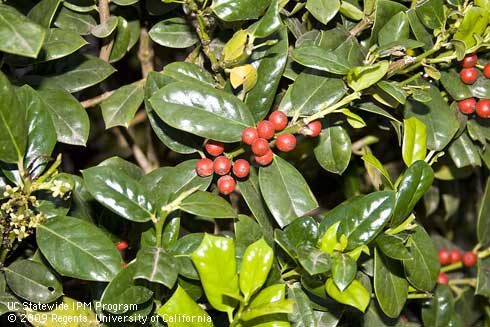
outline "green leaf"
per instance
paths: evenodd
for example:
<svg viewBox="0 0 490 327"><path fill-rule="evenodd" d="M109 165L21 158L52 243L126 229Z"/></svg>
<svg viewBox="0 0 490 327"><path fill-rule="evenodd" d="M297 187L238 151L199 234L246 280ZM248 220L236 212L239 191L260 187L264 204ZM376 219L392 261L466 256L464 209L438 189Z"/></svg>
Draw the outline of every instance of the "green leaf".
<svg viewBox="0 0 490 327"><path fill-rule="evenodd" d="M399 12L399 13L393 16L381 29L378 35L378 42L380 46L386 45L391 43L409 38L409 23L407 15L403 12Z"/></svg>
<svg viewBox="0 0 490 327"><path fill-rule="evenodd" d="M375 7L374 24L371 30L371 44L376 42L381 29L388 23L391 18L400 12L404 12L408 9L403 5L394 1L388 0L376 0Z"/></svg>
<svg viewBox="0 0 490 327"><path fill-rule="evenodd" d="M248 28L249 32L256 38L265 38L278 30L282 26L281 21L279 4L279 0L272 0L272 2L267 10L265 14L259 21Z"/></svg>
<svg viewBox="0 0 490 327"><path fill-rule="evenodd" d="M264 289L258 294L253 298L248 307L248 309L261 308L275 302L280 301L282 302L285 298L285 284L275 284ZM261 317L258 317L247 322L243 322L244 327L288 327L291 325L288 321L288 315L279 313L277 314L268 314ZM264 311L266 313L268 312L267 307Z"/></svg>
<svg viewBox="0 0 490 327"><path fill-rule="evenodd" d="M365 154L360 158L367 164L368 164L378 170L385 178L391 188L394 188L394 186L389 173L384 166L373 154L369 153Z"/></svg>
<svg viewBox="0 0 490 327"><path fill-rule="evenodd" d="M405 243L408 237L405 233L400 233L395 235L381 234L376 238L376 243L377 247L386 257L398 260L410 260L413 258L405 245Z"/></svg>
<svg viewBox="0 0 490 327"><path fill-rule="evenodd" d="M263 237L263 233L262 228L254 219L249 217L245 215L238 215L238 219L234 222L235 237L237 249L240 247L244 252L246 247L259 240ZM274 240L271 240L272 245Z"/></svg>
<svg viewBox="0 0 490 327"><path fill-rule="evenodd" d="M319 164L327 171L341 175L348 166L350 161L352 152L351 147L351 141L348 132L341 126L333 126L323 129L318 139L318 142L314 149L315 156Z"/></svg>
<svg viewBox="0 0 490 327"><path fill-rule="evenodd" d="M244 310L242 314L241 319L245 321L249 321L263 316L267 316L280 313L292 313L294 308L294 302L291 300L279 300L264 304L260 306L256 306L252 308L250 307Z"/></svg>
<svg viewBox="0 0 490 327"><path fill-rule="evenodd" d="M181 286L178 286L171 298L161 307L157 311L160 316L166 321L169 327L214 327L210 316L197 304L194 301ZM188 321L180 321L180 319L170 319L170 317L185 317L183 316L192 317L196 317Z"/></svg>
<svg viewBox="0 0 490 327"><path fill-rule="evenodd" d="M202 68L198 65L192 63L184 62L173 62L164 67L164 75L168 76L177 81L186 82L201 82L209 85L210 86L215 86L214 77L207 71Z"/></svg>
<svg viewBox="0 0 490 327"><path fill-rule="evenodd" d="M306 5L307 10L319 21L323 24L327 24L330 20L334 18L340 8L340 0L307 0Z"/></svg>
<svg viewBox="0 0 490 327"><path fill-rule="evenodd" d="M307 245L316 246L318 239L318 223L311 217L302 217L297 219L287 226L284 230L289 240L293 243L295 247L299 247L303 245Z"/></svg>
<svg viewBox="0 0 490 327"><path fill-rule="evenodd" d="M292 59L302 65L311 68L335 74L346 75L352 68L347 59L333 52L317 46L304 46L306 47L295 48L291 55Z"/></svg>
<svg viewBox="0 0 490 327"><path fill-rule="evenodd" d="M311 275L319 274L327 272L331 270L331 260L328 254L324 252L319 250L313 246L309 245L302 245L296 249L297 256L299 261L304 269Z"/></svg>
<svg viewBox="0 0 490 327"><path fill-rule="evenodd" d="M8 79L1 71L0 73L0 160L9 163L15 163L24 156L26 150L27 126L25 119L25 107L21 106L15 93L13 88ZM3 5L0 4L0 16L2 8Z"/></svg>
<svg viewBox="0 0 490 327"><path fill-rule="evenodd" d="M364 312L369 304L371 296L366 289L358 280L354 279L348 287L342 292L338 289L334 282L332 278L329 278L326 283L326 290L329 296L333 298L337 302L348 305L354 307L363 312Z"/></svg>
<svg viewBox="0 0 490 327"><path fill-rule="evenodd" d="M379 192L374 192L354 200L348 205L349 210L340 222L339 229L336 236L340 239L340 235L345 235L348 240L347 250L351 250L359 246L368 244L371 241L380 233L391 217L394 205L395 193L390 191L383 191Z"/></svg>
<svg viewBox="0 0 490 327"><path fill-rule="evenodd" d="M347 288L356 277L357 269L357 262L348 255L344 254L339 254L334 256L333 255L332 273L332 277L334 282L338 289L342 292Z"/></svg>
<svg viewBox="0 0 490 327"><path fill-rule="evenodd" d="M462 82L460 77L456 70L452 69L446 72L441 72L441 76L440 80L442 84L446 90L453 99L457 101L473 97L470 87Z"/></svg>
<svg viewBox="0 0 490 327"><path fill-rule="evenodd" d="M194 233L186 235L179 239L177 241L172 247L169 251L175 256L174 258L178 261L179 274L187 278L195 280L199 280L198 273L192 262L190 255L198 248L202 241L204 234L200 233Z"/></svg>
<svg viewBox="0 0 490 327"><path fill-rule="evenodd" d="M127 128L144 99L144 91L141 86L133 84L129 84L118 89L107 99L101 103L101 109L106 128L110 128L116 126L123 126Z"/></svg>
<svg viewBox="0 0 490 327"><path fill-rule="evenodd" d="M155 25L150 29L149 34L152 40L158 44L166 47L175 48L187 48L195 44L198 40L197 36L193 32L191 27L184 18L176 17L161 21Z"/></svg>
<svg viewBox="0 0 490 327"><path fill-rule="evenodd" d="M42 46L45 36L45 29L28 19L11 6L0 4L0 51L31 58L36 58Z"/></svg>
<svg viewBox="0 0 490 327"><path fill-rule="evenodd" d="M58 13L56 19L54 23L55 26L65 30L69 30L79 34L80 35L86 35L90 34L92 30L97 24L95 20L91 14L87 13L78 13L69 9L63 6Z"/></svg>
<svg viewBox="0 0 490 327"><path fill-rule="evenodd" d="M490 269L490 259L488 258L483 259L479 258L477 264L477 281L475 291L475 295L481 295L486 297L490 297L490 275L488 272Z"/></svg>
<svg viewBox="0 0 490 327"><path fill-rule="evenodd" d="M61 283L57 278L47 267L40 263L29 260L18 260L9 266L4 268L6 280L9 287L16 295L28 301L39 303L49 303L54 301L63 295L63 288Z"/></svg>
<svg viewBox="0 0 490 327"><path fill-rule="evenodd" d="M224 142L235 142L241 140L241 134L244 128L253 125L253 118L250 112L246 106L234 96L223 91L211 88L205 85L195 83L183 82L177 82L168 85L162 88L151 97L150 102L152 106L163 121L175 128L182 130L201 136Z"/></svg>
<svg viewBox="0 0 490 327"><path fill-rule="evenodd" d="M403 263L406 277L411 284L416 288L425 291L431 291L437 280L440 267L438 255L430 237L425 230L421 226L417 226L413 231L407 243L408 248L412 258L411 260L404 260Z"/></svg>
<svg viewBox="0 0 490 327"><path fill-rule="evenodd" d="M260 168L259 179L260 189L270 211L280 226L283 227L300 217L319 206L315 198L303 176L289 163L285 160L275 155L273 161L269 166Z"/></svg>
<svg viewBox="0 0 490 327"><path fill-rule="evenodd" d="M420 160L413 163L405 172L399 184L396 196L395 206L392 223L392 226L397 226L406 218L410 215L415 206L432 184L434 178L434 174L431 166L424 161Z"/></svg>
<svg viewBox="0 0 490 327"><path fill-rule="evenodd" d="M103 38L107 37L112 34L115 30L118 24L119 20L117 16L111 16L104 22L94 27L91 32L95 37L99 38Z"/></svg>
<svg viewBox="0 0 490 327"><path fill-rule="evenodd" d="M404 129L402 147L402 153L403 159L406 165L409 166L413 163L418 160L424 160L426 155L427 149L427 129L425 125L420 120L415 117L413 117L404 120Z"/></svg>
<svg viewBox="0 0 490 327"><path fill-rule="evenodd" d="M453 141L449 147L448 151L453 161L457 168L460 168L470 166L481 166L481 158L479 152L478 146L473 143L466 132L465 132Z"/></svg>
<svg viewBox="0 0 490 327"><path fill-rule="evenodd" d="M245 102L254 116L256 123L265 118L273 104L278 86L286 66L288 55L288 37L287 30L283 25L277 32L262 41L274 40L278 42L270 47L254 50L250 58L258 76L257 81L253 89L249 91L245 99Z"/></svg>
<svg viewBox="0 0 490 327"><path fill-rule="evenodd" d="M138 3L141 0L111 0L118 5L123 6L127 6Z"/></svg>
<svg viewBox="0 0 490 327"><path fill-rule="evenodd" d="M490 242L490 177L486 182L485 192L481 200L480 208L478 212L477 233L479 243L486 244Z"/></svg>
<svg viewBox="0 0 490 327"><path fill-rule="evenodd" d="M422 308L422 319L425 326L443 327L450 326L450 322L454 311L454 301L451 289L446 285L438 285L434 296L428 308Z"/></svg>
<svg viewBox="0 0 490 327"><path fill-rule="evenodd" d="M137 165L123 159L119 157L111 157L102 162L97 166L109 167L114 171L121 174L127 175L136 180L141 180L144 174L143 170Z"/></svg>
<svg viewBox="0 0 490 327"><path fill-rule="evenodd" d="M245 300L246 301L262 287L266 280L273 263L274 255L272 248L262 239L261 239L247 247L244 254L240 269L239 284Z"/></svg>
<svg viewBox="0 0 490 327"><path fill-rule="evenodd" d="M377 85L390 99L394 99L396 101L401 104L405 104L406 100L407 94L404 89L400 87L393 82L389 82L382 80L377 83Z"/></svg>
<svg viewBox="0 0 490 327"><path fill-rule="evenodd" d="M311 115L320 111L338 102L346 93L346 87L344 83L341 79L335 79L309 73L301 73L296 79L292 87L290 98L292 106L289 111L284 112L289 116Z"/></svg>
<svg viewBox="0 0 490 327"><path fill-rule="evenodd" d="M218 195L213 194L209 192L197 191L183 200L179 205L179 209L181 210L198 216L210 218L235 218L237 215L235 211L232 207L230 203Z"/></svg>
<svg viewBox="0 0 490 327"><path fill-rule="evenodd" d="M129 220L137 222L143 222L151 220L153 210L153 206L146 191L140 183L125 173L118 172L110 167L99 166L87 169L82 172L87 188L94 198L103 205L115 213Z"/></svg>
<svg viewBox="0 0 490 327"><path fill-rule="evenodd" d="M205 234L200 247L192 253L192 260L198 271L207 298L209 302L216 310L232 314L237 302L226 295L239 295L239 287L236 263L234 243L232 239Z"/></svg>
<svg viewBox="0 0 490 327"><path fill-rule="evenodd" d="M110 54L109 61L111 63L118 61L124 57L128 49L131 35L130 34L128 23L123 17L118 17L117 31L115 36L112 50Z"/></svg>
<svg viewBox="0 0 490 327"><path fill-rule="evenodd" d="M348 84L354 91L359 91L367 88L373 85L383 78L386 74L388 70L389 66L389 61L381 61L371 66L360 66L353 69L349 71L347 78Z"/></svg>
<svg viewBox="0 0 490 327"><path fill-rule="evenodd" d="M415 7L415 11L423 24L428 28L433 30L436 29L440 29L444 27L446 21L444 4L444 0L428 0L424 2L419 4Z"/></svg>
<svg viewBox="0 0 490 327"><path fill-rule="evenodd" d="M30 10L27 16L30 19L34 22L44 27L49 28L59 6L62 1L60 0L41 0Z"/></svg>
<svg viewBox="0 0 490 327"><path fill-rule="evenodd" d="M102 281L110 281L120 271L122 262L120 255L113 243L106 235L106 234L92 224L77 218L69 217L56 217L50 219L43 224L37 227L36 241L42 253L47 260L61 275L85 280Z"/></svg>
<svg viewBox="0 0 490 327"><path fill-rule="evenodd" d="M173 256L169 254L162 248L150 247L143 247L138 253L136 259L135 266L134 279L144 279L151 282L161 284L172 290L177 280L178 272L176 268L176 263Z"/></svg>
<svg viewBox="0 0 490 327"><path fill-rule="evenodd" d="M375 249L374 276L374 286L376 297L381 308L388 317L397 318L404 307L408 293L408 283L403 276L403 271L401 266L399 263L388 258Z"/></svg>
<svg viewBox="0 0 490 327"><path fill-rule="evenodd" d="M488 12L486 9L478 7L470 7L465 13L463 21L456 32L453 37L456 40L462 41L466 47L466 48L470 48L476 44L476 40L473 36L481 36L485 30L488 24Z"/></svg>
<svg viewBox="0 0 490 327"><path fill-rule="evenodd" d="M407 10L407 14L412 32L418 41L423 42L424 44L424 48L425 50L429 49L433 47L433 38L431 33L429 33L419 19L414 9Z"/></svg>
<svg viewBox="0 0 490 327"><path fill-rule="evenodd" d="M289 287L288 288L288 298L294 301L294 308L293 312L289 315L289 319L295 327L306 327L317 326L315 316L315 312L312 307L310 300L302 289L300 283L296 283ZM325 327L329 327L326 324Z"/></svg>
<svg viewBox="0 0 490 327"><path fill-rule="evenodd" d="M87 141L90 127L90 122L87 113L76 99L69 93L61 89L48 89L39 91L39 94L42 98L48 109L56 131L58 141L63 143L77 145L85 145Z"/></svg>
<svg viewBox="0 0 490 327"><path fill-rule="evenodd" d="M259 17L266 9L271 2L271 0L213 0L211 8L216 15L222 20L228 22L243 20L255 19Z"/></svg>

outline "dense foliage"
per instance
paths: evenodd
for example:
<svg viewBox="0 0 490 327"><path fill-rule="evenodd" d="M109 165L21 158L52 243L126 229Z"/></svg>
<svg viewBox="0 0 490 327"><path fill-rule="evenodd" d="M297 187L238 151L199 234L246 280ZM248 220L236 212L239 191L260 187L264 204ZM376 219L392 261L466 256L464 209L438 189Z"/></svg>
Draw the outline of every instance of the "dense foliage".
<svg viewBox="0 0 490 327"><path fill-rule="evenodd" d="M182 0L2 0L0 10L0 325L67 326L273 327L396 326L490 326L490 147L490 0Z"/></svg>

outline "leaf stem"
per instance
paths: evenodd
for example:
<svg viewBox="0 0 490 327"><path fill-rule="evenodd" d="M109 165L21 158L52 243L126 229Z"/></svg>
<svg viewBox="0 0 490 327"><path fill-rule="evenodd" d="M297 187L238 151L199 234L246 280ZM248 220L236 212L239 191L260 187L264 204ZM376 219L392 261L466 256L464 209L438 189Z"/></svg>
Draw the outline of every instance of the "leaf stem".
<svg viewBox="0 0 490 327"><path fill-rule="evenodd" d="M103 45L100 51L99 58L107 62L109 61L110 55L111 54L114 42L114 39L111 35L103 40ZM102 24L106 22L110 17L110 15L109 0L99 0L99 4L98 6L99 12L100 24Z"/></svg>
<svg viewBox="0 0 490 327"><path fill-rule="evenodd" d="M430 293L410 293L412 294L408 294L407 299L426 299L431 298L434 296Z"/></svg>
<svg viewBox="0 0 490 327"><path fill-rule="evenodd" d="M162 244L162 237L163 229L167 216L168 218L169 212L165 211L161 211L160 216L156 224L155 225L156 238L156 242L155 246L158 248L161 248Z"/></svg>

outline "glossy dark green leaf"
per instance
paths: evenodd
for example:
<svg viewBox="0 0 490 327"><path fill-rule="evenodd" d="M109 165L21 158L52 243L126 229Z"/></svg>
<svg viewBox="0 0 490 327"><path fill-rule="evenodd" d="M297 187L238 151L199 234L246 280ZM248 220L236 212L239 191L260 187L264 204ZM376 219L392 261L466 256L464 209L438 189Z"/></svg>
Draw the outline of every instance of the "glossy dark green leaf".
<svg viewBox="0 0 490 327"><path fill-rule="evenodd" d="M221 20L229 22L230 21L236 21L254 19L258 18L266 9L272 1L270 0L213 0L211 7L213 11Z"/></svg>
<svg viewBox="0 0 490 327"><path fill-rule="evenodd" d="M79 13L71 10L63 6L58 13L54 23L55 26L63 29L72 31L81 35L86 35L90 34L92 30L97 24L93 16L88 13Z"/></svg>
<svg viewBox="0 0 490 327"><path fill-rule="evenodd" d="M335 17L340 8L340 0L307 0L306 5L307 10L319 21L323 24L327 24L331 19Z"/></svg>
<svg viewBox="0 0 490 327"><path fill-rule="evenodd" d="M31 58L36 58L42 46L45 36L45 29L24 16L11 6L0 4L0 51Z"/></svg>
<svg viewBox="0 0 490 327"><path fill-rule="evenodd" d="M208 84L211 86L214 86L214 79L212 75L207 71L202 68L198 65L186 62L174 62L165 66L164 73L166 75L177 81L186 82L200 82Z"/></svg>
<svg viewBox="0 0 490 327"><path fill-rule="evenodd" d="M327 272L331 270L332 261L328 254L324 252L319 250L315 247L310 245L302 245L296 249L297 256L299 261L304 269L311 275L319 274Z"/></svg>
<svg viewBox="0 0 490 327"><path fill-rule="evenodd" d="M288 38L287 29L282 25L277 32L262 41L273 40L277 40L276 44L266 48L254 50L251 56L252 63L257 72L258 77L255 86L246 96L245 101L253 115L256 123L265 118L274 102L276 92L278 88L281 78L286 66L288 55Z"/></svg>
<svg viewBox="0 0 490 327"><path fill-rule="evenodd" d="M129 44L131 35L130 34L129 26L127 20L122 17L118 17L118 21L116 33L114 40L113 47L109 58L109 62L113 63L118 61L124 57L128 49Z"/></svg>
<svg viewBox="0 0 490 327"><path fill-rule="evenodd" d="M286 327L290 326L288 319L288 315L284 313L279 313L273 314L271 308L267 308L268 305L280 302L284 303L286 293L284 284L275 284L262 290L258 295L253 298L248 307L249 311L257 309L260 310L265 315L253 319L249 321L244 321L242 326L246 327L261 326L268 327L272 326L277 327ZM288 300L286 303L288 307L287 309L291 309L291 304ZM277 308L281 310L281 305Z"/></svg>
<svg viewBox="0 0 490 327"><path fill-rule="evenodd" d="M36 241L42 253L51 266L53 266L57 272L64 276L86 280L101 281L110 281L120 271L122 262L120 255L113 243L102 231L92 224L77 218L67 217L56 217L50 219L43 224L37 227Z"/></svg>
<svg viewBox="0 0 490 327"><path fill-rule="evenodd" d="M376 297L381 308L385 314L389 317L395 318L398 317L406 302L408 291L408 283L403 275L403 270L400 264L386 257L376 249L375 252L374 277L374 286Z"/></svg>
<svg viewBox="0 0 490 327"><path fill-rule="evenodd" d="M150 29L149 34L152 40L160 45L167 47L174 48L187 48L195 44L198 40L197 36L193 32L191 27L187 21L184 18L176 17L161 21Z"/></svg>
<svg viewBox="0 0 490 327"><path fill-rule="evenodd" d="M425 291L431 291L435 284L438 276L440 267L438 255L431 239L423 227L417 226L408 241L407 245L412 258L411 260L404 260L403 263L406 277L411 284L416 288Z"/></svg>
<svg viewBox="0 0 490 327"><path fill-rule="evenodd" d="M424 161L420 160L415 162L406 170L400 183L396 195L395 207L393 216L392 225L395 226L399 225L404 219L408 217L418 202L432 184L434 177L433 169Z"/></svg>
<svg viewBox="0 0 490 327"><path fill-rule="evenodd" d="M257 38L265 38L278 30L281 26L281 21L279 4L279 0L272 0L270 5L265 14L257 23L250 26L248 30Z"/></svg>
<svg viewBox="0 0 490 327"><path fill-rule="evenodd" d="M7 77L0 71L0 156L0 160L9 163L15 163L24 156L26 149L27 129L28 127L24 118L26 113L26 109L20 105L19 101L15 92ZM2 8L0 4L0 10Z"/></svg>
<svg viewBox="0 0 490 327"><path fill-rule="evenodd" d="M169 249L173 247L176 243L179 237L180 229L180 218L176 217L169 218L168 217L164 228L164 229L162 233L162 247L165 249Z"/></svg>
<svg viewBox="0 0 490 327"><path fill-rule="evenodd" d="M490 273L489 275L490 267L490 258L484 259L478 259L477 266L477 276L475 292L476 295L481 295L486 297L490 297Z"/></svg>
<svg viewBox="0 0 490 327"><path fill-rule="evenodd" d="M356 276L357 270L357 262L348 255L344 254L339 254L334 256L333 255L332 266L332 277L334 282L338 289L342 292L349 286Z"/></svg>
<svg viewBox="0 0 490 327"><path fill-rule="evenodd" d="M345 95L347 90L344 82L340 79L336 79L308 73L301 73L296 79L292 87L290 96L292 106L289 111L281 108L288 116L301 115L311 115L320 111L336 103Z"/></svg>
<svg viewBox="0 0 490 327"><path fill-rule="evenodd" d="M376 239L376 244L379 250L386 256L393 259L400 260L409 260L413 258L405 245L405 243L408 237L406 234L401 233L396 235L380 234Z"/></svg>
<svg viewBox="0 0 490 327"><path fill-rule="evenodd" d="M194 265L191 260L190 254L198 248L202 241L204 234L200 233L194 233L183 236L182 238L178 239L174 246L170 250L178 264L179 274L187 278L195 280L199 280L199 276Z"/></svg>
<svg viewBox="0 0 490 327"><path fill-rule="evenodd" d="M386 191L374 192L359 198L353 201L349 204L349 210L340 222L339 228L337 233L338 237L345 235L348 239L347 249L351 250L361 245L367 244L372 240L380 233L391 217L393 212L395 196L394 192Z"/></svg>
<svg viewBox="0 0 490 327"><path fill-rule="evenodd" d="M260 168L259 179L260 189L270 211L278 223L282 227L287 225L297 218L303 216L318 206L318 204L314 196L304 178L292 165L285 160L275 155L273 161L269 166Z"/></svg>
<svg viewBox="0 0 490 327"><path fill-rule="evenodd" d="M107 167L111 168L114 172L125 175L129 176L136 180L141 180L144 174L143 170L137 165L123 159L115 156L107 159L100 163L99 166Z"/></svg>
<svg viewBox="0 0 490 327"><path fill-rule="evenodd" d="M490 179L487 179L486 184L485 191L483 196L481 202L478 214L477 231L478 241L482 244L487 244L490 240Z"/></svg>
<svg viewBox="0 0 490 327"><path fill-rule="evenodd" d="M210 218L235 218L237 215L235 211L232 207L230 203L221 197L217 195L208 192L198 191L191 195L186 198L180 203L179 208L181 210L198 216Z"/></svg>
<svg viewBox="0 0 490 327"><path fill-rule="evenodd" d="M35 22L44 27L49 28L60 3L63 1L59 0L41 0L30 10L28 14L28 18Z"/></svg>
<svg viewBox="0 0 490 327"><path fill-rule="evenodd" d="M478 147L472 142L467 133L463 133L451 143L448 151L456 167L460 168L470 166L481 166L481 160Z"/></svg>
<svg viewBox="0 0 490 327"><path fill-rule="evenodd" d="M297 283L288 288L288 298L295 302L294 307L293 313L289 314L289 319L295 327L306 327L317 326L313 308L308 297L302 289L300 284ZM324 327L330 327L329 325Z"/></svg>
<svg viewBox="0 0 490 327"><path fill-rule="evenodd" d="M260 239L247 247L243 256L241 264L239 279L240 290L244 296L245 301L248 301L264 284L271 269L274 257L274 253L271 247L266 243L264 239Z"/></svg>
<svg viewBox="0 0 490 327"><path fill-rule="evenodd" d="M144 100L144 90L140 85L129 84L118 89L107 99L100 104L102 113L106 128L110 128L116 126L121 126L128 127L136 112Z"/></svg>
<svg viewBox="0 0 490 327"><path fill-rule="evenodd" d="M36 303L49 303L54 301L63 295L63 288L61 283L57 278L47 267L40 263L29 260L17 260L12 264L5 268L5 275L8 286L16 295L28 301Z"/></svg>
<svg viewBox="0 0 490 327"><path fill-rule="evenodd" d="M161 248L149 247L143 247L137 254L135 265L134 279L144 279L151 282L161 284L172 290L172 288L177 280L178 272L176 268L177 266L174 257Z"/></svg>
<svg viewBox="0 0 490 327"><path fill-rule="evenodd" d="M259 240L263 237L263 233L262 228L254 219L249 217L245 215L238 215L238 219L234 222L235 237L237 248L240 246L244 249L253 243Z"/></svg>
<svg viewBox="0 0 490 327"><path fill-rule="evenodd" d="M452 293L450 288L446 285L438 285L433 299L428 307L422 309L422 319L425 326L443 327L449 326L450 321L454 310L454 301Z"/></svg>
<svg viewBox="0 0 490 327"><path fill-rule="evenodd" d="M111 0L118 5L123 6L127 6L135 4L139 2L141 0Z"/></svg>
<svg viewBox="0 0 490 327"><path fill-rule="evenodd" d="M443 28L445 25L446 19L443 0L428 0L419 4L415 7L415 11L423 24L428 28L433 30Z"/></svg>
<svg viewBox="0 0 490 327"><path fill-rule="evenodd" d="M224 142L235 142L240 140L243 129L249 126L253 125L253 118L247 106L240 101L234 96L223 91L212 88L203 84L184 82L177 82L168 85L158 91L151 97L150 102L152 106L163 121L176 128L201 136Z"/></svg>
<svg viewBox="0 0 490 327"><path fill-rule="evenodd" d="M305 245L316 246L319 237L318 232L318 223L311 217L302 217L297 219L287 226L284 230L289 240L293 243L295 247L300 247L301 245Z"/></svg>
<svg viewBox="0 0 490 327"><path fill-rule="evenodd" d="M139 222L149 221L152 217L153 205L150 201L150 197L140 183L128 175L114 170L110 167L99 166L90 168L82 172L87 188L94 198L106 207L115 213L129 220Z"/></svg>
<svg viewBox="0 0 490 327"><path fill-rule="evenodd" d="M323 129L318 139L318 142L314 149L315 156L319 164L327 171L341 175L349 165L352 152L351 147L351 141L348 133L342 126L334 126Z"/></svg>
<svg viewBox="0 0 490 327"><path fill-rule="evenodd" d="M332 51L326 50L317 46L307 46L294 49L291 55L294 60L300 64L307 67L311 68L336 74L344 75L348 73L352 67L345 57L342 57Z"/></svg>
<svg viewBox="0 0 490 327"><path fill-rule="evenodd" d="M431 33L429 33L421 22L417 15L416 11L413 9L407 10L407 14L411 29L412 32L415 36L417 40L422 42L426 45L424 45L424 49L428 49L432 48L433 44L433 39Z"/></svg>
<svg viewBox="0 0 490 327"><path fill-rule="evenodd" d="M98 38L103 38L107 37L113 33L117 27L119 20L117 16L111 16L104 22L96 26L92 29L91 33Z"/></svg>
<svg viewBox="0 0 490 327"><path fill-rule="evenodd" d="M462 82L460 77L458 73L454 70L450 70L446 72L441 72L441 77L440 81L446 90L453 99L458 101L460 100L469 98L473 96L470 87Z"/></svg>
<svg viewBox="0 0 490 327"><path fill-rule="evenodd" d="M378 42L380 46L382 46L399 40L408 39L409 35L409 23L407 15L403 12L399 12L399 13L393 16L380 30L378 36Z"/></svg>
<svg viewBox="0 0 490 327"><path fill-rule="evenodd" d="M392 99L396 100L397 102L401 104L405 104L407 95L405 91L400 87L395 84L397 83L392 83L382 80L377 83L377 86L388 96Z"/></svg>
<svg viewBox="0 0 490 327"><path fill-rule="evenodd" d="M371 30L371 43L375 43L377 40L381 29L388 23L391 18L400 12L406 11L408 9L401 4L394 1L388 0L377 0L375 4L375 11L374 24Z"/></svg>

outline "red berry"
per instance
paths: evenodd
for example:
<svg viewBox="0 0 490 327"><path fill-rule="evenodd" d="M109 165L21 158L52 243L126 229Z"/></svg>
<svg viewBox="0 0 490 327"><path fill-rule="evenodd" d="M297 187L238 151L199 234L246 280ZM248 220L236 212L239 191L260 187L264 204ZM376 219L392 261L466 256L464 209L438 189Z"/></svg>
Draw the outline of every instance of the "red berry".
<svg viewBox="0 0 490 327"><path fill-rule="evenodd" d="M459 250L455 249L454 249L450 251L450 262L452 263L456 263L461 261L462 259L462 254Z"/></svg>
<svg viewBox="0 0 490 327"><path fill-rule="evenodd" d="M205 146L206 151L211 155L214 156L218 156L222 154L224 150L224 144L221 142L212 140L208 140Z"/></svg>
<svg viewBox="0 0 490 327"><path fill-rule="evenodd" d="M262 156L266 154L270 148L269 149L269 145L268 141L262 138L258 138L260 139L256 139L252 144L252 152L257 156Z"/></svg>
<svg viewBox="0 0 490 327"><path fill-rule="evenodd" d="M292 151L296 146L296 139L294 135L286 133L287 134L282 134L277 137L276 144L277 148L281 151L286 152Z"/></svg>
<svg viewBox="0 0 490 327"><path fill-rule="evenodd" d="M274 128L276 131L280 131L284 129L287 126L288 122L288 118L286 114L284 112L280 111L275 111L269 116L268 120L273 124Z"/></svg>
<svg viewBox="0 0 490 327"><path fill-rule="evenodd" d="M462 61L461 64L463 68L470 68L475 66L477 62L477 58L478 59L476 54L467 54Z"/></svg>
<svg viewBox="0 0 490 327"><path fill-rule="evenodd" d="M265 155L261 156L255 156L255 159L258 164L263 166L267 166L268 165L272 162L273 158L273 154L272 150L269 149L267 153Z"/></svg>
<svg viewBox="0 0 490 327"><path fill-rule="evenodd" d="M461 80L466 84L473 84L477 79L478 75L478 71L474 68L465 68L461 70L460 75Z"/></svg>
<svg viewBox="0 0 490 327"><path fill-rule="evenodd" d="M463 264L468 267L474 266L475 265L477 261L477 257L476 253L472 252L468 251L470 252L465 252L463 255Z"/></svg>
<svg viewBox="0 0 490 327"><path fill-rule="evenodd" d="M449 250L446 249L442 249L438 251L439 260L441 265L446 265L450 263L451 263L451 256Z"/></svg>
<svg viewBox="0 0 490 327"><path fill-rule="evenodd" d="M440 272L438 276L437 283L439 284L443 284L447 285L449 283L449 279L447 275L445 273L441 272Z"/></svg>
<svg viewBox="0 0 490 327"><path fill-rule="evenodd" d="M265 121L261 121L257 126L258 136L261 138L267 139L271 139L274 135L275 133L275 129L273 124L269 121L263 120Z"/></svg>
<svg viewBox="0 0 490 327"><path fill-rule="evenodd" d="M224 175L228 174L231 168L231 161L225 156L220 156L215 159L213 164L214 172L219 175Z"/></svg>
<svg viewBox="0 0 490 327"><path fill-rule="evenodd" d="M196 165L196 171L198 176L205 177L212 175L214 170L213 165L213 161L207 158L203 158L198 161Z"/></svg>
<svg viewBox="0 0 490 327"><path fill-rule="evenodd" d="M486 78L490 78L490 64L486 64L483 70L483 73Z"/></svg>
<svg viewBox="0 0 490 327"><path fill-rule="evenodd" d="M120 251L126 250L128 247L128 242L126 241L121 241L115 244L116 248Z"/></svg>
<svg viewBox="0 0 490 327"><path fill-rule="evenodd" d="M467 99L461 100L457 102L457 104L459 111L463 114L469 115L473 113L476 109L476 100L473 98L469 98Z"/></svg>
<svg viewBox="0 0 490 327"><path fill-rule="evenodd" d="M258 140L258 133L256 128L248 127L249 128L245 128L242 133L242 141L246 144L251 145L257 138Z"/></svg>
<svg viewBox="0 0 490 327"><path fill-rule="evenodd" d="M233 168L233 172L236 177L241 178L247 177L250 171L250 165L247 160L241 159L239 159L235 161Z"/></svg>
<svg viewBox="0 0 490 327"><path fill-rule="evenodd" d="M484 118L490 118L490 100L487 99L483 99L479 101L478 102L476 106L476 113L479 117Z"/></svg>
<svg viewBox="0 0 490 327"><path fill-rule="evenodd" d="M219 192L225 195L227 195L231 193L235 190L236 183L234 178L228 175L224 176L223 176L218 179L217 184Z"/></svg>
<svg viewBox="0 0 490 327"><path fill-rule="evenodd" d="M320 121L318 120L316 120L307 124L307 128L311 131L311 134L308 135L311 137L315 137L319 135L321 131L322 127L322 125Z"/></svg>

